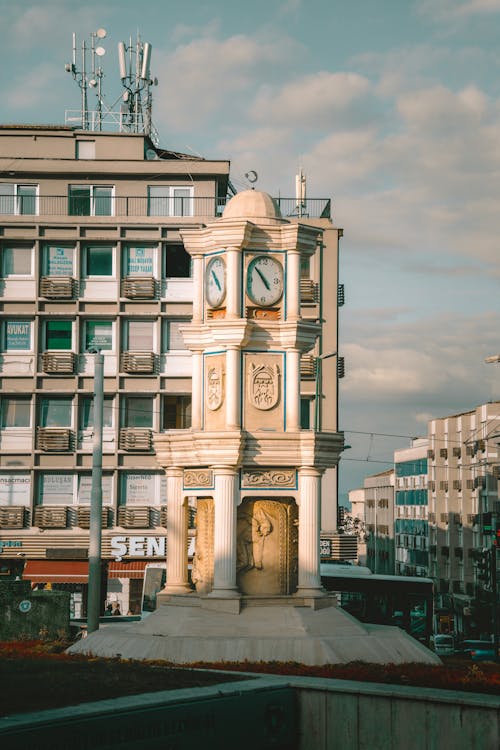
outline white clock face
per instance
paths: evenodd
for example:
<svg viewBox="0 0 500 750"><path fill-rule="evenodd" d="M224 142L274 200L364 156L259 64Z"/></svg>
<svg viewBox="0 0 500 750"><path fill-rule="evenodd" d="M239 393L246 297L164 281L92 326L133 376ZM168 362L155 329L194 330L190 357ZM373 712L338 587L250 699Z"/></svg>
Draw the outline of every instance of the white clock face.
<svg viewBox="0 0 500 750"><path fill-rule="evenodd" d="M206 267L205 284L205 291L208 304L212 307L219 307L224 301L226 294L226 267L224 259L220 257L213 257L208 263Z"/></svg>
<svg viewBox="0 0 500 750"><path fill-rule="evenodd" d="M246 288L248 297L257 305L264 307L268 307L276 303L282 297L284 280L283 268L282 264L276 259L270 256L264 255L253 258L248 267Z"/></svg>

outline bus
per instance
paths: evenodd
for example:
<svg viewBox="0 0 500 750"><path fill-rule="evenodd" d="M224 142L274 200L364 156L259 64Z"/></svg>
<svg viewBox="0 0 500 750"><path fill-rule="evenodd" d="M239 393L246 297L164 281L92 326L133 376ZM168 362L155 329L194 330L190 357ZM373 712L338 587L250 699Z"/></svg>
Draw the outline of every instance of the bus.
<svg viewBox="0 0 500 750"><path fill-rule="evenodd" d="M399 626L417 640L429 648L433 627L433 606L434 584L430 578L374 574L366 567L349 564L321 563L321 581L326 590L336 593L339 605L347 612L360 621L366 623Z"/></svg>

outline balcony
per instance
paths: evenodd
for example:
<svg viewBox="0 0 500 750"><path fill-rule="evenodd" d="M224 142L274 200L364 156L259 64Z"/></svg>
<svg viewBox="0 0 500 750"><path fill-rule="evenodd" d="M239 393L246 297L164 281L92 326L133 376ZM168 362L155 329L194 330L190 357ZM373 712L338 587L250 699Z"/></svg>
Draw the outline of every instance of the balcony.
<svg viewBox="0 0 500 750"><path fill-rule="evenodd" d="M72 450L73 442L73 431L67 428L50 428L38 427L36 437L36 446L38 450L49 452L68 452Z"/></svg>
<svg viewBox="0 0 500 750"><path fill-rule="evenodd" d="M151 519L151 510L149 506L133 507L122 506L118 510L118 525L127 528L149 528Z"/></svg>
<svg viewBox="0 0 500 750"><path fill-rule="evenodd" d="M40 280L40 296L50 299L72 299L75 297L76 281L74 278L67 276L42 276Z"/></svg>
<svg viewBox="0 0 500 750"><path fill-rule="evenodd" d="M145 428L121 428L119 435L119 450L132 451L149 452L152 447L152 433L151 429Z"/></svg>
<svg viewBox="0 0 500 750"><path fill-rule="evenodd" d="M41 195L20 214L15 212L12 200L0 201L0 216L7 216L17 221L26 221L26 216L57 217L67 217L76 216L101 223L107 217L130 218L140 218L149 217L156 223L161 219L167 219L184 217L220 217L229 198L209 197L178 197L167 199L156 199L163 202L153 204L148 196L108 196L97 209L92 210L90 201L70 200L67 195ZM331 200L326 198L308 198L302 206L298 207L296 199L292 198L275 198L284 218L331 218Z"/></svg>
<svg viewBox="0 0 500 750"><path fill-rule="evenodd" d="M154 352L148 352L126 351L121 356L121 371L130 374L154 374L156 369L156 358Z"/></svg>
<svg viewBox="0 0 500 750"><path fill-rule="evenodd" d="M35 508L34 515L34 521L33 526L41 528L49 528L53 529L60 528L66 528L67 524L68 511L67 507L53 506L39 506Z"/></svg>
<svg viewBox="0 0 500 750"><path fill-rule="evenodd" d="M152 277L125 277L121 283L121 296L131 299L156 299L156 280Z"/></svg>
<svg viewBox="0 0 500 750"><path fill-rule="evenodd" d="M75 374L76 355L72 352L43 352L41 358L41 370L46 373L53 374Z"/></svg>

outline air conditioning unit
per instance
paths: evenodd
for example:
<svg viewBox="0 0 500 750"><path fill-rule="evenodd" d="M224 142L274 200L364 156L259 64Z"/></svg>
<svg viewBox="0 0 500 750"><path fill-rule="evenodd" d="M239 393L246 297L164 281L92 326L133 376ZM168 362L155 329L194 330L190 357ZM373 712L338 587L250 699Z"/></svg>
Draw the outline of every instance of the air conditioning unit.
<svg viewBox="0 0 500 750"><path fill-rule="evenodd" d="M121 287L121 296L131 299L154 299L156 296L156 283L154 277L127 277L122 280Z"/></svg>
<svg viewBox="0 0 500 750"><path fill-rule="evenodd" d="M132 451L137 451L150 452L152 445L152 431L147 428L121 428L119 434L119 447L121 450Z"/></svg>
<svg viewBox="0 0 500 750"><path fill-rule="evenodd" d="M118 508L118 525L127 528L150 528L151 510L149 506L135 507L123 506Z"/></svg>
<svg viewBox="0 0 500 750"><path fill-rule="evenodd" d="M37 438L36 444L38 449L48 452L68 452L72 450L73 436L72 430L65 428L58 428L38 427L36 436Z"/></svg>
<svg viewBox="0 0 500 750"><path fill-rule="evenodd" d="M53 506L36 506L34 513L34 526L41 528L66 528L67 524L68 511L67 507Z"/></svg>
<svg viewBox="0 0 500 750"><path fill-rule="evenodd" d="M67 351L62 352L43 352L41 356L41 368L43 372L51 374L74 374L75 370L76 357L75 353Z"/></svg>
<svg viewBox="0 0 500 750"><path fill-rule="evenodd" d="M126 351L121 356L121 371L131 374L154 374L155 370L155 354L152 352Z"/></svg>
<svg viewBox="0 0 500 750"><path fill-rule="evenodd" d="M318 284L312 280L307 278L300 278L300 299L301 303L314 303L318 302L319 296L318 288Z"/></svg>
<svg viewBox="0 0 500 750"><path fill-rule="evenodd" d="M77 512L77 526L83 529L90 529L90 519L91 511L90 507L78 507ZM101 524L102 528L107 528L109 520L109 508L103 508L101 512Z"/></svg>
<svg viewBox="0 0 500 750"><path fill-rule="evenodd" d="M25 524L26 509L23 507L0 507L0 528L5 529L16 529L23 528Z"/></svg>
<svg viewBox="0 0 500 750"><path fill-rule="evenodd" d="M306 379L314 379L316 376L316 365L315 356L307 354L302 356L300 360L300 374L301 378Z"/></svg>
<svg viewBox="0 0 500 750"><path fill-rule="evenodd" d="M40 280L40 296L50 299L73 299L75 295L76 281L72 277L66 276L42 276Z"/></svg>

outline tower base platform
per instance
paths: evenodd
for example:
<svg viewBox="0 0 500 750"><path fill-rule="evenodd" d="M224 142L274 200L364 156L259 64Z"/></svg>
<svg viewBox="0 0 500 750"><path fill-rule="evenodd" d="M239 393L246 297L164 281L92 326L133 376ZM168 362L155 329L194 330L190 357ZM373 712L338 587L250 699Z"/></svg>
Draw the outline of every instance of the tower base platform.
<svg viewBox="0 0 500 750"><path fill-rule="evenodd" d="M124 626L111 623L71 646L68 652L146 660L164 660L177 664L188 664L198 662L250 662L291 661L309 665L333 664L360 661L372 663L418 663L440 664L440 658L398 627L362 624L337 606L333 597L304 598L296 597L242 597L220 599L189 594L184 596L163 597L164 603L143 621Z"/></svg>

